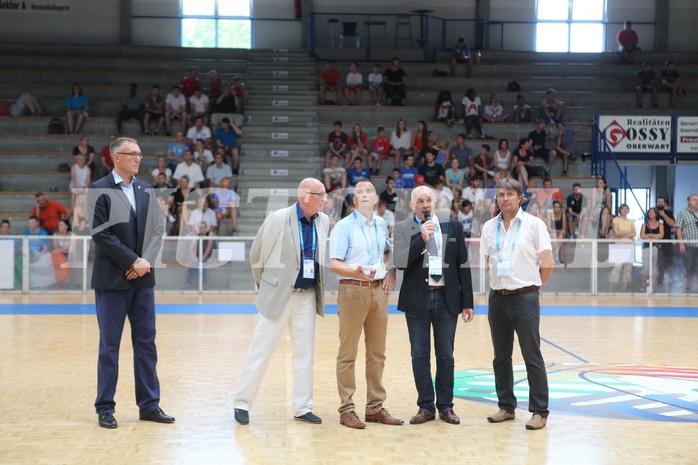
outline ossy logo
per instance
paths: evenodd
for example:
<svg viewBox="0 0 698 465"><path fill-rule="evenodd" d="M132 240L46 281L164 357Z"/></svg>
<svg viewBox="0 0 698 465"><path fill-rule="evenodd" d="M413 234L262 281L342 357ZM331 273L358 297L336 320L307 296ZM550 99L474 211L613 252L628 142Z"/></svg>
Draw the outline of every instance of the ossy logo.
<svg viewBox="0 0 698 465"><path fill-rule="evenodd" d="M616 120L612 120L614 121L608 125L603 132L606 139L610 146L615 148L627 135L625 130Z"/></svg>

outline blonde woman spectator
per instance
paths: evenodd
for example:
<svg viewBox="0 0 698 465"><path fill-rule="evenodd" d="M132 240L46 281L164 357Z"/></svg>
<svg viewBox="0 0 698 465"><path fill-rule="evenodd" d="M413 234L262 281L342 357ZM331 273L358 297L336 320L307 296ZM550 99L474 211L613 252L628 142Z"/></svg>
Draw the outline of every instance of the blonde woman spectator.
<svg viewBox="0 0 698 465"><path fill-rule="evenodd" d="M510 116L508 113L504 113L504 109L498 100L498 95L492 92L489 103L484 106L483 111L482 117L485 122L493 123L506 122Z"/></svg>
<svg viewBox="0 0 698 465"><path fill-rule="evenodd" d="M498 146L493 155L493 168L495 172L502 172L503 176L511 179L512 155L508 148L508 141L505 137L499 140Z"/></svg>

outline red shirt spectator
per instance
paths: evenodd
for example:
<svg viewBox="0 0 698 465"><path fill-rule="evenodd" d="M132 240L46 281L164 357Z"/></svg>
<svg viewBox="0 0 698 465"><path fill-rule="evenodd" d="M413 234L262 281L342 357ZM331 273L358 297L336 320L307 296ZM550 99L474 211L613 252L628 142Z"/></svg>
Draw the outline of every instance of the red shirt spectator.
<svg viewBox="0 0 698 465"><path fill-rule="evenodd" d="M329 67L322 71L320 78L323 82L330 86L334 86L338 84L341 80L341 74L335 67Z"/></svg>
<svg viewBox="0 0 698 465"><path fill-rule="evenodd" d="M629 29L623 29L618 32L617 37L617 42L625 48L628 49L632 49L639 41L638 35L635 30Z"/></svg>
<svg viewBox="0 0 698 465"><path fill-rule="evenodd" d="M58 230L58 225L61 219L68 219L71 215L71 210L59 202L46 199L47 198L40 192L35 195L36 203L31 213L33 215L39 217L41 228L45 229L47 232L52 233Z"/></svg>
<svg viewBox="0 0 698 465"><path fill-rule="evenodd" d="M201 87L201 81L197 78L198 72L198 68L191 68L188 76L181 78L180 84L182 92L187 99L193 95L195 87Z"/></svg>
<svg viewBox="0 0 698 465"><path fill-rule="evenodd" d="M103 165L108 168L109 171L113 170L114 166L112 158L110 154L110 152L109 145L107 145L102 148L101 155Z"/></svg>

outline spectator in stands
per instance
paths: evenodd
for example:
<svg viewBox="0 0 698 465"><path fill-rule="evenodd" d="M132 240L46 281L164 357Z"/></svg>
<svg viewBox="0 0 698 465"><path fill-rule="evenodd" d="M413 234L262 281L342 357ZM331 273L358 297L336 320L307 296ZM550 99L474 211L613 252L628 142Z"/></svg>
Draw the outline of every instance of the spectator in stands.
<svg viewBox="0 0 698 465"><path fill-rule="evenodd" d="M235 121L239 127L242 122L242 116L235 113L240 106L239 99L233 93L230 87L227 83L223 83L221 94L214 101L211 118L211 123L214 131L223 119L223 118L227 118L231 121Z"/></svg>
<svg viewBox="0 0 698 465"><path fill-rule="evenodd" d="M395 223L395 217L394 213L387 208L387 204L385 200L379 200L377 208L377 212L378 216L382 218L386 223L388 230L388 236L391 237L393 236L393 231Z"/></svg>
<svg viewBox="0 0 698 465"><path fill-rule="evenodd" d="M657 265L658 257L658 241L663 239L664 235L664 224L659 221L659 213L655 207L650 207L647 212L645 222L641 227L640 236L643 241L642 260L643 265L642 270L643 281L648 282L650 271L650 261L652 266L652 288L655 293L657 291L658 273ZM649 242L652 241L651 248Z"/></svg>
<svg viewBox="0 0 698 465"><path fill-rule="evenodd" d="M198 229L195 235L201 238L201 246L198 240L190 240L188 248L188 259L187 274L183 289L190 289L195 278L198 274L200 267L199 263L207 263L211 259L215 243L214 234L207 230L207 222L201 221L198 225ZM202 273L202 285L204 289L207 288L206 280L207 276L207 268L205 265L201 267Z"/></svg>
<svg viewBox="0 0 698 465"><path fill-rule="evenodd" d="M481 176L483 180L483 187L489 187L489 179L494 176L493 165L493 160L489 155L491 148L488 144L482 144L479 154L472 159L472 166L473 174Z"/></svg>
<svg viewBox="0 0 698 465"><path fill-rule="evenodd" d="M464 117L466 136L470 138L472 129L475 128L480 134L480 138L485 139L487 138L482 127L482 120L481 116L482 108L480 99L474 89L470 88L466 92L462 102L464 109Z"/></svg>
<svg viewBox="0 0 698 465"><path fill-rule="evenodd" d="M349 152L347 161L344 167L350 166L357 157L362 158L367 158L368 152L366 145L367 143L367 135L363 132L360 124L357 123L352 126L352 132L348 137ZM372 162L369 158L369 168L372 164Z"/></svg>
<svg viewBox="0 0 698 465"><path fill-rule="evenodd" d="M453 127L456 119L456 108L453 102L451 93L447 90L443 90L438 94L435 106L433 120L435 122L443 122L448 127Z"/></svg>
<svg viewBox="0 0 698 465"><path fill-rule="evenodd" d="M503 176L509 178L511 177L512 155L508 148L508 141L505 137L498 141L498 146L493 155L493 170L496 172L502 172Z"/></svg>
<svg viewBox="0 0 698 465"><path fill-rule="evenodd" d="M582 192L581 183L573 183L573 193L567 197L567 208L566 215L568 227L568 236L572 238L577 238L581 230L580 228L584 221L587 215L586 200Z"/></svg>
<svg viewBox="0 0 698 465"><path fill-rule="evenodd" d="M208 125L208 117L210 109L210 101L208 96L202 93L201 87L194 87L194 94L189 99L189 112L188 116L189 120L189 124L191 124L193 119L199 116L203 118L204 125Z"/></svg>
<svg viewBox="0 0 698 465"><path fill-rule="evenodd" d="M122 109L117 112L116 119L117 133L122 134L122 125L123 121L128 121L135 118L138 122L140 127L142 127L142 101L137 92L137 84L132 82L129 86L129 92L124 97L122 103Z"/></svg>
<svg viewBox="0 0 698 465"><path fill-rule="evenodd" d="M95 156L95 151L94 147L89 144L89 137L82 134L79 144L74 147L72 151L73 158L73 162L77 164L77 159L78 155L82 155L85 157L86 163L89 169L93 172L95 168L94 162Z"/></svg>
<svg viewBox="0 0 698 465"><path fill-rule="evenodd" d="M517 102L513 109L513 121L516 123L532 123L534 120L534 115L532 107L525 102L524 96L520 94L515 97Z"/></svg>
<svg viewBox="0 0 698 465"><path fill-rule="evenodd" d="M360 105L361 99L361 93L363 82L362 74L358 72L359 64L356 62L352 62L350 71L346 77L346 84L344 90L348 105Z"/></svg>
<svg viewBox="0 0 698 465"><path fill-rule="evenodd" d="M320 79L320 86L319 90L320 104L332 104L326 98L326 93L334 91L336 94L336 104L341 105L342 98L341 75L339 71L335 67L334 61L328 61L326 69L321 72Z"/></svg>
<svg viewBox="0 0 698 465"><path fill-rule="evenodd" d="M417 165L420 165L423 161L423 149L427 146L427 142L428 128L427 124L424 120L420 120L417 125L417 129L412 135L411 148L411 152L417 159Z"/></svg>
<svg viewBox="0 0 698 465"><path fill-rule="evenodd" d="M55 284L62 284L69 280L70 274L70 268L62 265L69 263L69 259L75 260L75 257L71 257L70 253L75 251L76 245L73 240L74 237L69 220L60 220L58 230L53 236L52 243L51 260L54 271L54 278Z"/></svg>
<svg viewBox="0 0 698 465"><path fill-rule="evenodd" d="M203 174L201 167L197 164L194 161L193 153L187 149L184 154L183 158L183 162L178 164L174 173L173 176L174 181L179 182L180 178L186 175L190 184L194 189L198 189L200 184L205 180Z"/></svg>
<svg viewBox="0 0 698 465"><path fill-rule="evenodd" d="M553 182L551 178L545 178L543 181L543 188L536 191L536 202L540 208L541 214L549 214L553 209L553 203L557 201L562 207L563 196L559 189L553 187Z"/></svg>
<svg viewBox="0 0 698 465"><path fill-rule="evenodd" d="M399 167L400 172L400 176L404 189L411 189L415 187L415 179L418 174L419 176L419 171L414 165L414 156L410 154L403 157L403 165Z"/></svg>
<svg viewBox="0 0 698 465"><path fill-rule="evenodd" d="M398 161L399 158L403 158L412 153L412 136L411 132L407 130L406 123L401 117L397 122L395 131L392 132L390 139L391 154L394 158L394 167L399 166Z"/></svg>
<svg viewBox="0 0 698 465"><path fill-rule="evenodd" d="M170 213L174 219L174 226L169 235L179 235L180 225L184 219L184 215L188 217L188 209L185 211L185 202L194 203L194 202L187 199L192 191L197 190L191 186L189 181L189 177L186 174L177 180L178 185L177 189L170 196L168 203Z"/></svg>
<svg viewBox="0 0 698 465"><path fill-rule="evenodd" d="M58 230L58 224L61 219L70 219L72 215L72 211L71 209L56 201L48 199L42 192L37 192L35 195L35 205L30 214L37 216L39 220L39 225L43 229L50 235Z"/></svg>
<svg viewBox="0 0 698 465"><path fill-rule="evenodd" d="M641 70L637 72L636 99L638 108L642 108L642 97L644 92L651 93L652 99L652 106L656 108L658 105L658 87L655 73L651 68L651 63L647 61L644 62Z"/></svg>
<svg viewBox="0 0 698 465"><path fill-rule="evenodd" d="M213 164L207 167L206 174L207 180L208 178L209 187L214 188L219 187L222 180L233 176L232 170L230 166L224 162L224 151L220 148L215 155Z"/></svg>
<svg viewBox="0 0 698 465"><path fill-rule="evenodd" d="M243 114L248 104L248 92L243 81L242 77L236 76L234 79L234 85L232 89L233 94L237 99L238 107Z"/></svg>
<svg viewBox="0 0 698 465"><path fill-rule="evenodd" d="M195 86L201 87L201 82L198 76L198 69L195 67L191 67L188 75L183 77L180 81L181 90L184 95L187 99L193 95Z"/></svg>
<svg viewBox="0 0 698 465"><path fill-rule="evenodd" d="M204 142L202 139L198 139L195 145L195 149L193 153L195 163L199 164L205 177L208 167L214 163L214 158L213 154L209 149L204 146Z"/></svg>
<svg viewBox="0 0 698 465"><path fill-rule="evenodd" d="M472 163L473 152L471 148L466 145L466 136L463 132L457 135L456 144L449 149L449 158L457 158L459 163L459 167L463 172L465 177L469 178L471 174L470 167Z"/></svg>
<svg viewBox="0 0 698 465"><path fill-rule="evenodd" d="M222 91L223 83L218 74L217 70L212 69L208 73L209 82L207 88L205 89L210 101L215 101Z"/></svg>
<svg viewBox="0 0 698 465"><path fill-rule="evenodd" d="M554 122L555 123L562 121L562 117L565 106L564 102L555 98L556 94L555 89L551 88L546 93L546 100L543 101L541 105L541 116L546 123Z"/></svg>
<svg viewBox="0 0 698 465"><path fill-rule="evenodd" d="M86 164L86 159L84 155L79 154L75 157L76 161L71 167L71 180L69 185L69 189L71 193L71 208L74 209L75 207L76 196L84 191L91 183L91 172L89 168Z"/></svg>
<svg viewBox="0 0 698 465"><path fill-rule="evenodd" d="M436 155L432 152L428 150L425 154L425 162L419 166L418 171L424 178L424 182L430 186L435 187L437 180L441 180L442 184L445 176L445 171L442 165L436 163L435 161Z"/></svg>
<svg viewBox="0 0 698 465"><path fill-rule="evenodd" d="M168 146L167 152L168 168L174 172L177 166L183 159L185 151L189 149L189 147L185 142L184 134L181 130L176 133L176 138L174 142L171 142Z"/></svg>
<svg viewBox="0 0 698 465"><path fill-rule="evenodd" d="M530 203L535 197L538 190L536 181L533 179L529 179L528 184L524 186L523 193L523 197L521 206L523 211L527 211L527 209Z"/></svg>
<svg viewBox="0 0 698 465"><path fill-rule="evenodd" d="M351 168L347 170L347 180L350 187L355 187L357 183L363 180L370 180L371 176L370 171L362 167L362 158L357 158L353 162L354 164Z"/></svg>
<svg viewBox="0 0 698 465"><path fill-rule="evenodd" d="M683 284L684 290L687 293L691 291L692 286L698 282L698 194L690 194L687 199L688 207L677 214L676 221L676 237L679 242L679 250L684 259L685 275Z"/></svg>
<svg viewBox="0 0 698 465"><path fill-rule="evenodd" d="M391 177L394 181L394 188L400 190L405 188L404 183L401 177L399 168L396 168L392 170L390 178Z"/></svg>
<svg viewBox="0 0 698 465"><path fill-rule="evenodd" d="M218 227L218 221L213 207L212 198L214 194L210 194L208 195L199 197L197 201L197 207L191 213L187 222L188 233L194 235L198 235L199 227L199 223L204 222L206 223L207 231L210 235L216 234Z"/></svg>
<svg viewBox="0 0 698 465"><path fill-rule="evenodd" d="M565 263L564 252L564 245L561 241L565 239L566 232L568 227L566 215L562 208L562 204L557 200L553 200L552 209L546 216L547 229L552 239L553 251L553 255L558 257L558 263Z"/></svg>
<svg viewBox="0 0 698 465"><path fill-rule="evenodd" d="M635 223L626 217L630 210L628 204L622 204L619 209L619 216L613 218L612 225L617 244L623 244L632 245L634 239L636 235ZM618 263L614 266L611 272L609 282L609 293L614 292L615 285L620 281L622 285L622 292L627 292L627 287L631 280L633 263L634 260L630 259L631 260Z"/></svg>
<svg viewBox="0 0 698 465"><path fill-rule="evenodd" d="M188 122L186 97L181 92L179 85L174 85L171 92L167 94L165 101L166 112L165 116L166 132L169 137L171 134L172 121L178 120L180 123L180 127L181 131L185 131L187 122ZM158 134L156 130L155 135Z"/></svg>
<svg viewBox="0 0 698 465"><path fill-rule="evenodd" d="M402 106L406 105L406 84L407 74L400 66L400 62L397 57L393 57L391 61L391 66L384 71L383 76L384 87L386 94L386 99L389 106L401 105Z"/></svg>
<svg viewBox="0 0 698 465"><path fill-rule="evenodd" d="M75 234L81 236L87 236L91 234L90 218L88 217L87 206L87 197L85 193L78 195L76 201L72 219L72 229Z"/></svg>
<svg viewBox="0 0 698 465"><path fill-rule="evenodd" d="M483 110L482 118L485 122L492 123L506 122L509 118L510 115L508 113L504 113L504 109L498 100L498 96L496 93L492 93L488 104L484 105Z"/></svg>
<svg viewBox="0 0 698 465"><path fill-rule="evenodd" d="M153 134L158 135L165 122L165 103L160 94L160 87L158 84L154 84L151 90L151 94L146 99L144 103L143 126L143 135L150 135L150 123L151 119L157 122L157 126Z"/></svg>
<svg viewBox="0 0 698 465"><path fill-rule="evenodd" d="M545 144L547 138L551 135L552 131L546 127L545 121L539 120L536 129L528 134L528 139L530 139L532 143L531 147L535 157L543 159L546 163L546 167L544 168L545 176L550 176L550 169L557 156L557 152L553 149L546 149ZM566 161L563 168L566 174L567 165Z"/></svg>
<svg viewBox="0 0 698 465"><path fill-rule="evenodd" d="M373 73L368 76L369 89L376 106L381 106L383 83L383 76L380 70L380 64L374 64L373 69Z"/></svg>
<svg viewBox="0 0 698 465"><path fill-rule="evenodd" d="M454 199L450 189L445 189L444 180L439 178L434 181L434 188L433 192L434 196L434 208L436 215L440 218L451 218L452 208L452 204Z"/></svg>
<svg viewBox="0 0 698 465"><path fill-rule="evenodd" d="M345 164L345 169L349 168L348 161L348 139L346 134L342 130L342 122L338 120L333 123L334 129L328 136L328 147L325 154L325 159L326 163L325 167L329 167L331 157L338 156Z"/></svg>
<svg viewBox="0 0 698 465"><path fill-rule="evenodd" d="M78 134L86 119L89 116L87 111L89 107L89 102L87 96L83 95L80 84L73 84L71 95L66 99L68 126L68 132L72 134Z"/></svg>
<svg viewBox="0 0 698 465"><path fill-rule="evenodd" d="M109 147L111 143L117 138L116 134L109 134L108 139L108 143L102 148L101 153L100 161L102 169L100 169L101 173L99 176L95 176L95 178L102 177L107 174L111 173L114 168L113 160L110 153Z"/></svg>
<svg viewBox="0 0 698 465"><path fill-rule="evenodd" d="M395 213L398 206L399 196L395 190L395 180L390 176L386 178L386 189L380 193L379 197L379 201L385 202L387 209L392 212Z"/></svg>
<svg viewBox="0 0 698 465"><path fill-rule="evenodd" d="M242 137L243 133L242 129L234 123L229 118L225 117L221 121L220 128L216 129L215 136L216 147L223 149L226 155L230 155L232 162L233 174L238 176L239 170L239 148L238 137Z"/></svg>
<svg viewBox="0 0 698 465"><path fill-rule="evenodd" d="M214 194L217 204L215 211L216 216L219 226L224 218L230 218L232 222L232 230L233 234L238 233L237 222L237 208L239 201L239 199L236 193L232 188L232 182L230 177L222 177Z"/></svg>
<svg viewBox="0 0 698 465"><path fill-rule="evenodd" d="M212 137L210 129L206 126L204 126L204 122L202 117L199 116L195 118L195 125L189 128L186 135L187 139L187 144L191 147L195 146L195 141L199 139L203 139L206 147L211 147L211 139Z"/></svg>
<svg viewBox="0 0 698 465"><path fill-rule="evenodd" d="M484 206L485 192L481 185L482 177L479 175L474 175L470 180L470 186L463 190L462 196L471 202L473 209L479 209Z"/></svg>
<svg viewBox="0 0 698 465"><path fill-rule="evenodd" d="M668 60L665 64L665 69L661 70L660 76L662 84L661 90L671 93L671 106L676 107L676 101L679 96L685 96L687 92L684 88L680 77L678 71L676 71L673 60Z"/></svg>
<svg viewBox="0 0 698 465"><path fill-rule="evenodd" d="M658 244L658 261L657 259L658 274L660 279L659 284L663 283L665 273L670 273L673 267L673 260L676 248L673 243L667 243L673 238L672 231L676 226L674 214L671 210L665 197L659 195L656 200L656 207L658 214L658 221L663 224L663 241Z"/></svg>
<svg viewBox="0 0 698 465"><path fill-rule="evenodd" d="M42 110L36 98L32 94L25 92L18 97L14 104L10 105L9 111L11 116L37 116L42 114Z"/></svg>
<svg viewBox="0 0 698 465"><path fill-rule="evenodd" d="M330 166L324 169L323 173L325 188L328 193L338 189L344 189L347 185L347 175L346 170L343 166L339 166L340 157L336 156L332 156L330 162Z"/></svg>
<svg viewBox="0 0 698 465"><path fill-rule="evenodd" d="M390 158L390 142L385 136L385 129L381 126L377 128L377 135L373 140L371 144L370 153L368 160L369 164L369 168L372 172L372 174L376 175L380 172L383 162L389 158ZM376 166L374 171L374 162Z"/></svg>
<svg viewBox="0 0 698 465"><path fill-rule="evenodd" d="M450 62L450 74L453 78L455 76L456 66L457 63L465 63L466 67L466 77L471 77L473 62L470 49L463 37L459 37L456 43L453 47Z"/></svg>
<svg viewBox="0 0 698 465"><path fill-rule="evenodd" d="M562 176L566 176L570 160L575 162L578 150L574 138L575 134L588 128L587 124L573 129L565 129L565 123L560 121L557 125L558 133L556 139L556 152L563 156L563 167Z"/></svg>
<svg viewBox="0 0 698 465"><path fill-rule="evenodd" d="M448 140L437 141L437 135L435 131L429 130L426 134L426 144L421 151L421 159L424 159L424 155L427 151L431 151L435 156L435 162L443 166L444 170L447 159L447 155L450 144Z"/></svg>
<svg viewBox="0 0 698 465"><path fill-rule="evenodd" d="M610 210L612 203L612 198L610 189L607 184L606 180L602 177L598 177L596 187L591 191L590 202L590 219L593 225L598 227L598 232L597 237L601 239L607 239L612 216ZM586 234L586 223L582 228L582 234Z"/></svg>
<svg viewBox="0 0 698 465"><path fill-rule="evenodd" d="M163 174L165 177L165 184L170 186L172 182L172 170L168 166L166 157L161 155L157 157L156 167L151 172L153 183L157 184L157 179L159 174Z"/></svg>
<svg viewBox="0 0 698 465"><path fill-rule="evenodd" d="M632 28L632 23L630 20L626 20L624 24L624 29L620 30L617 35L618 51L621 55L620 60L621 63L633 63L633 57L641 52L640 46L638 48L639 39L637 33Z"/></svg>
<svg viewBox="0 0 698 465"><path fill-rule="evenodd" d="M18 290L22 289L23 275L23 264L22 241L21 239L14 239L14 244L13 273L14 277L13 282L13 289ZM0 236L9 236L11 231L11 224L9 220L3 219L0 223Z"/></svg>
<svg viewBox="0 0 698 465"><path fill-rule="evenodd" d="M450 163L450 167L445 170L445 176L446 186L450 188L455 199L460 199L462 195L462 191L464 187L464 174L459 168L459 163L457 158L452 158Z"/></svg>
<svg viewBox="0 0 698 465"><path fill-rule="evenodd" d="M537 175L537 172L534 161L534 155L531 149L531 140L528 138L521 138L517 148L513 154L513 161L514 173L517 177L518 181L523 185L528 185L528 177Z"/></svg>
<svg viewBox="0 0 698 465"><path fill-rule="evenodd" d="M464 238L468 239L472 237L473 233L473 214L472 203L467 199L463 199L460 203L460 208L457 214L456 218L463 226Z"/></svg>
<svg viewBox="0 0 698 465"><path fill-rule="evenodd" d="M40 238L33 238L28 241L29 262L29 271L30 289L52 286L55 282L55 278L53 266L51 260L51 255L48 239ZM40 220L36 215L32 214L28 219L28 228L22 232L22 236L48 236L47 231L40 226ZM56 220L55 227L56 231L60 220Z"/></svg>

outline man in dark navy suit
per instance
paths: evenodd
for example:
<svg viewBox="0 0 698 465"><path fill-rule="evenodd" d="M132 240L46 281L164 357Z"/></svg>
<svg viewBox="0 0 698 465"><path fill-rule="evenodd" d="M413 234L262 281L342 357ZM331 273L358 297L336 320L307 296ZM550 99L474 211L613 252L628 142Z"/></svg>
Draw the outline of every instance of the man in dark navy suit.
<svg viewBox="0 0 698 465"><path fill-rule="evenodd" d="M435 206L433 190L427 186L419 186L413 190L410 205L415 214L394 226L394 263L404 274L398 302L398 309L405 312L411 350L413 373L418 394L418 413L410 419L410 424L421 424L435 419L436 409L439 413L439 418L451 424L459 424L460 420L453 410L454 368L454 341L459 314L466 324L473 320L473 295L470 269L467 263L468 256L461 223L447 218L436 218L433 214ZM436 361L436 383L432 384L430 359L431 337L430 333L433 326Z"/></svg>
<svg viewBox="0 0 698 465"><path fill-rule="evenodd" d="M114 163L114 171L92 184L88 190L88 210L92 215L92 236L96 248L92 278L92 287L95 291L96 311L100 335L98 366L98 391L95 406L101 428L116 428L114 397L118 378L119 349L125 320L128 316L131 328L134 360L135 388L140 420L171 423L176 419L165 414L159 407L160 388L156 370L157 362L154 293L155 279L152 267L160 250L164 228L164 219L151 186L145 182L136 179L142 155L136 140L128 138L118 138L110 144L110 154Z"/></svg>

